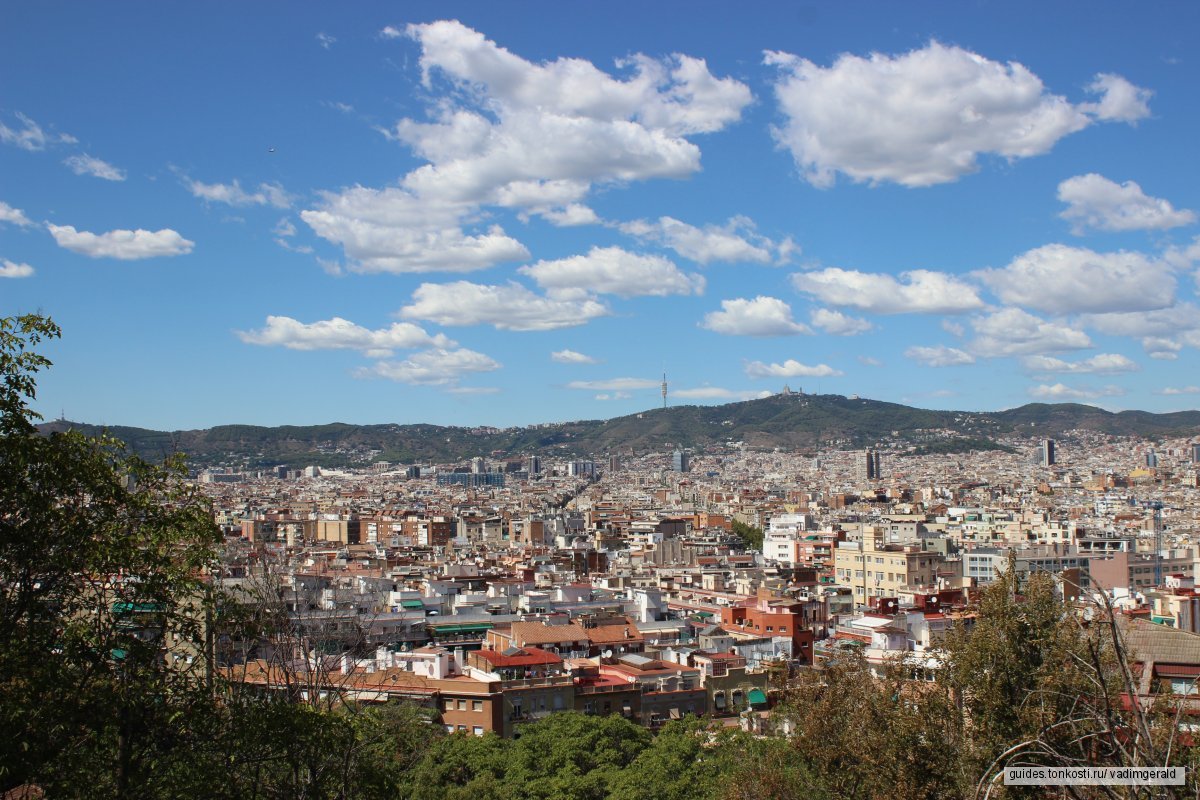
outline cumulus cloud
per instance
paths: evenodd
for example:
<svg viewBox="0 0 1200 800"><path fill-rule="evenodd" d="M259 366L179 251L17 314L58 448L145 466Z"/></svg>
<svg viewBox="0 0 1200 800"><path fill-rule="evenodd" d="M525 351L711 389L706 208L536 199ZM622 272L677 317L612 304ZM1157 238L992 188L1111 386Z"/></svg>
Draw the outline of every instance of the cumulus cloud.
<svg viewBox="0 0 1200 800"><path fill-rule="evenodd" d="M519 242L506 235L498 225L471 235L463 229L463 220L471 211L465 205L443 202L426 202L408 190L393 188L379 190L354 186L339 193L324 193L318 208L302 211L300 216L318 236L342 246L354 271L368 273L415 273L433 271L464 272L484 269L503 262L527 259L530 252Z"/></svg>
<svg viewBox="0 0 1200 800"><path fill-rule="evenodd" d="M817 308L810 313L810 320L812 325L832 335L839 335L850 336L870 331L874 326L867 320L846 315L831 309Z"/></svg>
<svg viewBox="0 0 1200 800"><path fill-rule="evenodd" d="M793 320L790 305L779 299L760 295L752 299L737 298L721 301L722 310L708 313L700 324L703 328L725 335L760 336L781 336L813 333L806 325Z"/></svg>
<svg viewBox="0 0 1200 800"><path fill-rule="evenodd" d="M1071 387L1061 383L1049 385L1044 384L1031 387L1028 391L1029 395L1036 398L1061 401L1062 400L1086 400L1104 397L1111 397L1125 395L1125 390L1120 387L1111 385L1096 389Z"/></svg>
<svg viewBox="0 0 1200 800"><path fill-rule="evenodd" d="M319 45L326 50L330 49L337 40L335 37L324 32L318 32L315 37Z"/></svg>
<svg viewBox="0 0 1200 800"><path fill-rule="evenodd" d="M644 241L658 243L671 249L684 258L703 264L714 262L735 263L746 262L768 264L785 260L798 250L789 238L778 244L756 233L752 220L740 216L732 218L724 225L710 225L700 228L664 215L655 221L637 220L618 224L620 231Z"/></svg>
<svg viewBox="0 0 1200 800"><path fill-rule="evenodd" d="M773 132L780 146L790 151L805 180L819 187L832 186L838 172L857 182L893 182L913 188L951 182L977 169L979 156L993 155L1012 160L1045 154L1062 138L1086 127L1096 119L1132 122L1149 112L1144 103L1149 94L1115 75L1098 75L1089 90L1102 94L1100 102L1076 105L1047 91L1039 78L1021 63L999 63L959 47L936 43L896 56L878 53L865 57L844 53L828 68L788 53L766 52L765 62L780 70L774 93L784 120Z"/></svg>
<svg viewBox="0 0 1200 800"><path fill-rule="evenodd" d="M401 37L405 34L402 30L393 26L389 25L380 30L379 36L384 39L396 39Z"/></svg>
<svg viewBox="0 0 1200 800"><path fill-rule="evenodd" d="M71 156L62 161L77 175L88 175L106 180L119 182L127 179L124 171L98 158L84 154Z"/></svg>
<svg viewBox="0 0 1200 800"><path fill-rule="evenodd" d="M1141 341L1144 350L1150 358L1158 360L1177 360L1179 352L1183 349L1182 343L1169 338L1161 337L1144 337Z"/></svg>
<svg viewBox="0 0 1200 800"><path fill-rule="evenodd" d="M570 364L595 364L599 363L598 359L576 351L568 349L559 351L551 352L551 359L557 363Z"/></svg>
<svg viewBox="0 0 1200 800"><path fill-rule="evenodd" d="M1101 120L1126 122L1132 124L1150 115L1149 100L1153 95L1152 91L1136 86L1121 76L1109 73L1099 73L1088 87L1089 92L1100 95L1102 99L1097 103L1084 104L1079 107Z"/></svg>
<svg viewBox="0 0 1200 800"><path fill-rule="evenodd" d="M42 151L49 145L63 143L77 143L75 137L65 134L48 133L36 122L20 112L14 112L19 127L11 127L0 121L0 142L11 145L32 152Z"/></svg>
<svg viewBox="0 0 1200 800"><path fill-rule="evenodd" d="M1005 268L980 270L976 275L1006 304L1018 305L1051 313L1087 313L1096 314L1154 310L1171 306L1176 283L1169 265L1164 261L1151 259L1141 253L1126 251L1098 253L1088 249L1052 244L1031 250L1019 256Z"/></svg>
<svg viewBox="0 0 1200 800"><path fill-rule="evenodd" d="M130 260L183 255L191 252L195 243L184 238L177 232L171 229L152 231L142 229L134 230L115 230L100 234L77 230L72 226L60 226L47 223L47 228L59 246L65 249L94 258L103 257Z"/></svg>
<svg viewBox="0 0 1200 800"><path fill-rule="evenodd" d="M573 227L592 224L599 224L601 220L592 208L578 203L570 203L566 206L541 212L542 217L557 227Z"/></svg>
<svg viewBox="0 0 1200 800"><path fill-rule="evenodd" d="M1187 395L1200 394L1200 386L1186 386L1182 387L1165 387L1155 393L1166 396Z"/></svg>
<svg viewBox="0 0 1200 800"><path fill-rule="evenodd" d="M631 73L626 79L615 78L582 59L564 58L535 65L455 20L409 25L405 31L421 48L420 63L426 85L443 78L456 90L452 100L436 106L432 122L401 119L393 134L430 162L405 178L405 185L425 196L484 203L501 203L500 191L514 184L525 184L524 199L511 198L504 204L537 206L546 202L531 190L558 181L568 182L577 201L593 183L686 176L698 170L700 151L686 136L717 131L736 121L751 98L750 89L738 81L712 75L703 60L679 54L661 61L637 54L617 65Z"/></svg>
<svg viewBox="0 0 1200 800"><path fill-rule="evenodd" d="M926 366L935 367L942 367L966 365L975 363L975 357L962 350L942 345L936 346L913 346L905 350L904 355Z"/></svg>
<svg viewBox="0 0 1200 800"><path fill-rule="evenodd" d="M658 388L660 384L653 380L624 377L610 379L589 381L572 381L566 384L567 388L594 391L632 391Z"/></svg>
<svg viewBox="0 0 1200 800"><path fill-rule="evenodd" d="M1060 323L1045 321L1018 308L1007 308L970 320L976 336L968 345L967 350L978 357L995 357L1032 355L1088 348L1092 345L1090 338L1083 332Z"/></svg>
<svg viewBox="0 0 1200 800"><path fill-rule="evenodd" d="M355 376L361 378L380 377L406 384L445 387L452 387L463 377L470 374L493 371L500 368L501 364L485 354L463 348L451 349L433 349L420 352L402 361L381 361L355 372Z"/></svg>
<svg viewBox="0 0 1200 800"><path fill-rule="evenodd" d="M673 390L672 396L679 399L710 400L726 400L741 401L770 396L770 392L765 392L761 390L732 390L725 388L708 386L694 388Z"/></svg>
<svg viewBox="0 0 1200 800"><path fill-rule="evenodd" d="M1194 211L1183 209L1176 210L1168 200L1146 196L1138 183L1129 181L1119 184L1094 172L1066 179L1058 185L1057 198L1068 206L1059 216L1072 223L1073 232L1081 236L1088 228L1109 231L1162 230L1194 223L1197 219Z"/></svg>
<svg viewBox="0 0 1200 800"><path fill-rule="evenodd" d="M761 361L750 361L745 364L744 371L749 378L831 377L840 376L844 373L825 364L819 364L814 366L806 365L793 359L788 359L781 363L765 363Z"/></svg>
<svg viewBox="0 0 1200 800"><path fill-rule="evenodd" d="M702 294L706 280L700 275L683 273L672 261L659 256L635 254L616 247L594 247L585 255L578 255L556 260L542 261L520 268L520 272L531 277L544 289L553 291L578 289L617 295L622 297Z"/></svg>
<svg viewBox="0 0 1200 800"><path fill-rule="evenodd" d="M608 315L610 311L603 303L587 297L547 297L538 295L515 283L504 285L487 285L458 281L447 284L422 283L413 294L413 302L401 309L400 315L406 318L431 321L442 325L461 326L488 324L502 330L525 331L550 330L581 325L597 317Z"/></svg>
<svg viewBox="0 0 1200 800"><path fill-rule="evenodd" d="M449 394L468 395L485 395L496 394L501 391L499 387L478 387L457 386L446 389Z"/></svg>
<svg viewBox="0 0 1200 800"><path fill-rule="evenodd" d="M794 273L790 278L796 290L812 295L822 302L832 305L852 307L879 314L922 313L933 314L950 314L963 313L981 308L983 304L974 288L953 276L944 273L926 270L914 270L900 273L899 278L885 273L867 273L837 268L828 268L809 272Z"/></svg>
<svg viewBox="0 0 1200 800"><path fill-rule="evenodd" d="M34 268L27 264L14 262L7 259L0 259L0 278L13 278L11 279L31 277L35 272Z"/></svg>
<svg viewBox="0 0 1200 800"><path fill-rule="evenodd" d="M7 223L23 227L32 225L31 220L26 216L22 210L11 206L0 200L0 223Z"/></svg>
<svg viewBox="0 0 1200 800"><path fill-rule="evenodd" d="M1180 333L1194 332L1200 330L1200 307L1190 303L1178 303L1172 306L1140 313L1134 312L1103 313L1082 315L1079 319L1081 325L1109 335L1140 337L1162 337L1177 338Z"/></svg>
<svg viewBox="0 0 1200 800"><path fill-rule="evenodd" d="M1087 374L1113 374L1136 371L1140 369L1136 363L1121 354L1103 353L1080 361L1070 362L1057 358L1039 355L1026 357L1022 362L1025 369L1031 372L1044 373Z"/></svg>
<svg viewBox="0 0 1200 800"><path fill-rule="evenodd" d="M184 178L184 183L193 196L208 202L214 202L237 206L269 205L278 208L289 208L292 202L291 196L277 183L260 183L256 191L250 192L244 190L236 179L227 184L217 183L208 184L198 181Z"/></svg>
<svg viewBox="0 0 1200 800"><path fill-rule="evenodd" d="M305 351L333 349L346 349L362 351L373 357L382 358L389 356L392 349L410 349L427 347L450 349L456 344L440 333L432 337L423 329L411 323L395 323L386 328L371 330L339 317L305 324L287 316L267 316L265 328L254 331L238 331L237 335L244 342L257 345L276 346Z"/></svg>

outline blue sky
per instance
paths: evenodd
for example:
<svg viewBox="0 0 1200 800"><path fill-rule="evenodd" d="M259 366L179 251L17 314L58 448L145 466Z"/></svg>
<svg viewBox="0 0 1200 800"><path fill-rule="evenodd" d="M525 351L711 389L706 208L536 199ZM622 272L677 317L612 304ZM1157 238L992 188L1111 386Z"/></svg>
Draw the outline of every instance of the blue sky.
<svg viewBox="0 0 1200 800"><path fill-rule="evenodd" d="M927 406L992 411L1041 400L1162 411L1200 406L1200 194L1195 149L1198 6L1184 3L939 3L781 4L588 4L374 3L10 4L0 15L0 316L41 310L64 327L37 400L42 414L100 423L183 429L224 423L419 422L504 425L615 416L655 406L664 368L673 404L732 402L784 386Z"/></svg>

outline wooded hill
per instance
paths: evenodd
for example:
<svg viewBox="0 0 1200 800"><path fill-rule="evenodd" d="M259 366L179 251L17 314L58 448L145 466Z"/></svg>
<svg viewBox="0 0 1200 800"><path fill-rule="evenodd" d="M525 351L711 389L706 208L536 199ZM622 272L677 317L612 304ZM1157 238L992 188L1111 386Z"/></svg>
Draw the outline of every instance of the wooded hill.
<svg viewBox="0 0 1200 800"><path fill-rule="evenodd" d="M59 420L41 425L42 431L76 429L92 436L105 429L144 458L157 461L174 452L184 452L192 464L240 463L253 468L277 464L339 466L378 460L406 463L421 461L450 461L479 455L516 458L524 454L583 456L709 446L725 442L740 442L753 449L780 448L805 452L829 445L864 446L887 440L905 442L918 452L949 452L1001 448L996 439L1009 435L1060 436L1071 429L1152 438L1200 434L1200 410L1160 414L1138 411L1111 412L1081 404L1030 404L1000 412L939 411L846 396L790 394L715 406L677 406L603 420L586 420L501 429L409 424L282 426L223 425L207 429L168 432L121 426L105 427Z"/></svg>

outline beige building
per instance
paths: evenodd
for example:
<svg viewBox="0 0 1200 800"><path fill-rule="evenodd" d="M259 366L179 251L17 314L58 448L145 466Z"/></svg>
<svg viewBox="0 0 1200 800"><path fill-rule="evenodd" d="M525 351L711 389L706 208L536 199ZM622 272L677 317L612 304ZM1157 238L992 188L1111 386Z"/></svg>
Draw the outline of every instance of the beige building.
<svg viewBox="0 0 1200 800"><path fill-rule="evenodd" d="M856 604L865 604L873 597L893 597L903 589L936 586L937 570L943 559L939 553L921 550L917 545L884 544L870 536L863 542L839 542L835 550L835 579L838 585L851 587Z"/></svg>

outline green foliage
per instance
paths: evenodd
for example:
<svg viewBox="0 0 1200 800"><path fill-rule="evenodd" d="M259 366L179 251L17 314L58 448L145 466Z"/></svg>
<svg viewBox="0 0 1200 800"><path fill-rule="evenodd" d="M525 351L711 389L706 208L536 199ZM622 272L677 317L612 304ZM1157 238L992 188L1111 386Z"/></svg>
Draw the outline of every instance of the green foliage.
<svg viewBox="0 0 1200 800"><path fill-rule="evenodd" d="M194 464L243 463L254 469L278 464L336 466L365 462L367 452L379 452L386 461L405 462L428 459L444 461L495 452L517 455L532 452L581 455L607 453L626 449L662 451L670 446L699 447L738 440L753 448L809 449L841 439L859 446L890 438L894 432L917 443L916 453L947 453L1007 449L993 441L994 436L1012 432L1043 436L1080 428L1121 435L1181 435L1200 430L1200 411L1159 414L1124 412L1117 414L1079 404L1033 404L997 413L969 413L918 409L892 403L830 395L776 396L718 406L679 406L611 419L565 422L552 428L485 430L417 424L282 426L273 428L232 424L205 430L165 432L123 427L111 430L144 458L157 461L179 450ZM49 430L76 429L91 436L102 432L94 426L53 421L44 427ZM929 430L954 430L954 438L927 440Z"/></svg>
<svg viewBox="0 0 1200 800"><path fill-rule="evenodd" d="M50 363L30 347L59 334L53 322L37 317L0 320L0 726L8 733L0 739L0 787L38 782L57 796L123 794L134 784L159 781L159 763L174 749L186 747L190 730L174 722L187 717L207 694L204 624L208 606L203 571L214 559L219 536L205 501L181 483L178 463L156 468L125 452L120 442L107 437L89 438L73 432L40 436L29 403L35 395L35 374Z"/></svg>
<svg viewBox="0 0 1200 800"><path fill-rule="evenodd" d="M741 540L744 548L750 550L757 550L761 551L764 539L764 531L760 528L745 523L735 519L732 522L732 530Z"/></svg>

